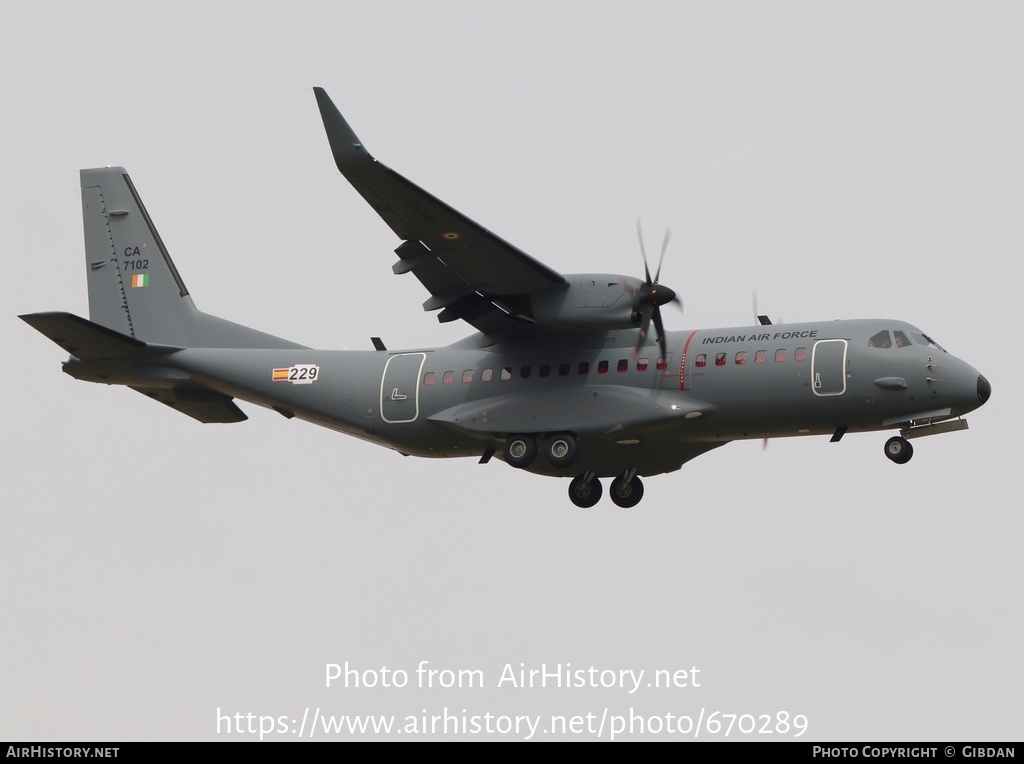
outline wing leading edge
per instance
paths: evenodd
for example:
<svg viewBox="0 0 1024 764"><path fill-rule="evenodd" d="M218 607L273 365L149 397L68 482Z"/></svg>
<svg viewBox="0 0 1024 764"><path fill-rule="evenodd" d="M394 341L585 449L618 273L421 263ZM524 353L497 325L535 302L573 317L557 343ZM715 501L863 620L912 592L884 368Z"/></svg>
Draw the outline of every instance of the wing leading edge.
<svg viewBox="0 0 1024 764"><path fill-rule="evenodd" d="M432 295L424 304L424 310L440 310L439 321L464 320L486 334L501 334L532 320L531 299L535 295L568 286L564 277L463 215L372 157L323 89L318 87L314 90L334 159L341 173L404 242L395 251L401 260L392 267L396 274L412 272Z"/></svg>

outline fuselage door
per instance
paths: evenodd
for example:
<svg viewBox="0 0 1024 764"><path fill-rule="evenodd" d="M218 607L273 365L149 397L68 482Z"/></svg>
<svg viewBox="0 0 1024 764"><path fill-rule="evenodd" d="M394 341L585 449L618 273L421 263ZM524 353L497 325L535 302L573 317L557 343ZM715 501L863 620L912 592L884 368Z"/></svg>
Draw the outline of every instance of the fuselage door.
<svg viewBox="0 0 1024 764"><path fill-rule="evenodd" d="M380 410L382 419L388 423L406 423L415 421L418 417L418 394L420 374L426 357L426 353L404 353L393 355L388 359L383 372L380 397Z"/></svg>
<svg viewBox="0 0 1024 764"><path fill-rule="evenodd" d="M831 396L842 395L846 389L846 359L848 342L844 339L829 339L817 341L813 347L811 368L813 393L819 396Z"/></svg>

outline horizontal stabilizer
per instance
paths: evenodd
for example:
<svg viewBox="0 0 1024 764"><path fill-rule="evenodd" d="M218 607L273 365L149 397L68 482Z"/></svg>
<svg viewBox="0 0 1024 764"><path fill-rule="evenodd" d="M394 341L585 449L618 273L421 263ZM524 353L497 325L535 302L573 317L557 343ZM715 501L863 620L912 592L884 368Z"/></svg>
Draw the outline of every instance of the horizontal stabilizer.
<svg viewBox="0 0 1024 764"><path fill-rule="evenodd" d="M70 313L62 312L44 312L19 316L24 321L72 355L83 360L120 359L171 352L181 349L173 346L148 344Z"/></svg>
<svg viewBox="0 0 1024 764"><path fill-rule="evenodd" d="M189 382L187 373L152 364L150 359L180 350L180 348L143 342L70 313L47 312L20 316L24 321L57 344L78 360L66 363L63 370L79 379L110 384L124 384L141 393L203 423L231 423L245 421L247 417L229 396Z"/></svg>
<svg viewBox="0 0 1024 764"><path fill-rule="evenodd" d="M203 423L233 423L247 420L246 414L234 403L232 397L195 385L181 385L171 388L133 386L133 389L143 394Z"/></svg>

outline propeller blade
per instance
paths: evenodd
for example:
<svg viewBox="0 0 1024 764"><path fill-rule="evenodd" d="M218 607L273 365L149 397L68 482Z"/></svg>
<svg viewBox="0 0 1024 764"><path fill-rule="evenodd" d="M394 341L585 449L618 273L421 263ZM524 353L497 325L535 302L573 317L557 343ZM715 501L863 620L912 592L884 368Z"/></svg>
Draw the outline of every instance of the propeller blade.
<svg viewBox="0 0 1024 764"><path fill-rule="evenodd" d="M638 217L636 221L638 239L643 260L646 280L637 290L627 290L624 282L623 291L631 296L638 297L634 304L641 312L641 317L638 341L633 354L638 354L646 341L652 320L657 334L657 340L662 360L666 360L667 354L666 338L660 310L661 305L676 303L682 312L683 303L673 290L659 284L660 274L671 237L671 230L666 228L654 278L651 277L643 235L641 219Z"/></svg>
<svg viewBox="0 0 1024 764"><path fill-rule="evenodd" d="M657 333L657 338L661 354L660 357L663 361L667 361L665 334L660 312L660 307L655 307L653 310L653 319Z"/></svg>
<svg viewBox="0 0 1024 764"><path fill-rule="evenodd" d="M652 281L650 274L644 243L641 221L638 216L636 223L638 238L645 269L646 283L650 284Z"/></svg>
<svg viewBox="0 0 1024 764"><path fill-rule="evenodd" d="M639 331L639 336L637 344L634 349L634 356L639 354L640 350L645 343L651 320L653 313L658 309L646 305L643 309L643 315Z"/></svg>
<svg viewBox="0 0 1024 764"><path fill-rule="evenodd" d="M658 283L660 276L660 272L671 236L671 231L667 227L662 246L658 264L654 279L654 283Z"/></svg>

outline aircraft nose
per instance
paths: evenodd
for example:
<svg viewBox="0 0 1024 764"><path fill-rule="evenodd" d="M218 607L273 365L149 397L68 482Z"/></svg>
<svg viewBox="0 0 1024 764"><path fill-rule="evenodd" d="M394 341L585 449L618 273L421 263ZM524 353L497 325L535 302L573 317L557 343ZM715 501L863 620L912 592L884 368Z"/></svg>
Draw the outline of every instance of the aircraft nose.
<svg viewBox="0 0 1024 764"><path fill-rule="evenodd" d="M979 401L983 404L988 400L991 394L991 386L987 379L983 376L979 374L977 384L977 392Z"/></svg>

